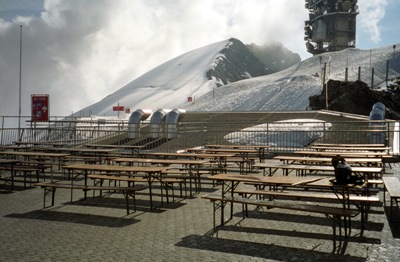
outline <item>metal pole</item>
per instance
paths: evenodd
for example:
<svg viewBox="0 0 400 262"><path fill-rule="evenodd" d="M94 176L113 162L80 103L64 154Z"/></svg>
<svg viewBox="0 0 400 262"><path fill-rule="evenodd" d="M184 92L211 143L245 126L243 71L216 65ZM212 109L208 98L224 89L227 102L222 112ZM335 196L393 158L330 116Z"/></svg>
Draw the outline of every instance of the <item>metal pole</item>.
<svg viewBox="0 0 400 262"><path fill-rule="evenodd" d="M19 106L18 121L18 125L19 141L21 141L21 102L22 78L22 25L20 25L20 52L19 71Z"/></svg>
<svg viewBox="0 0 400 262"><path fill-rule="evenodd" d="M326 110L328 110L328 86L325 82L326 74L326 63L324 64L323 79L323 87L325 87L326 97Z"/></svg>
<svg viewBox="0 0 400 262"><path fill-rule="evenodd" d="M389 71L388 73L389 69L389 60L387 60L386 69L386 74L385 79L386 83L386 87L388 87L388 77Z"/></svg>
<svg viewBox="0 0 400 262"><path fill-rule="evenodd" d="M372 68L372 72L371 75L372 73L371 80L371 89L375 88L374 87L374 68Z"/></svg>

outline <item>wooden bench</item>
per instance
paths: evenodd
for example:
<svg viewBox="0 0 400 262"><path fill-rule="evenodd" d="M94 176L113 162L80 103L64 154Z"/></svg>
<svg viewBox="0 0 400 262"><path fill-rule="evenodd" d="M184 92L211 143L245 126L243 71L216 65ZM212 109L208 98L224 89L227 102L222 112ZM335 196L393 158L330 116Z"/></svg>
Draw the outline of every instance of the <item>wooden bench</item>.
<svg viewBox="0 0 400 262"><path fill-rule="evenodd" d="M126 187L100 186L90 186L78 185L66 184L50 182L43 182L41 183L36 183L35 186L39 186L44 189L44 199L43 208L46 208L46 195L51 192L52 194L52 199L51 206L54 206L55 194L57 188L76 190L76 189L86 191L94 190L98 190L103 191L101 190L115 191L123 193L125 198L126 202L127 215L129 215L129 197L132 197L134 201L134 209L136 212L136 208L135 193L138 191L142 191L148 187L144 185L138 185ZM71 203L72 201L72 192L71 194Z"/></svg>
<svg viewBox="0 0 400 262"><path fill-rule="evenodd" d="M87 177L95 180L95 185L99 185L102 186L104 182L104 180L108 180L109 182L109 187L113 181L115 187L117 182L127 182L129 186L133 186L136 182L143 183L148 183L148 179L144 177L140 176L133 176L130 174L125 175L117 174L116 175L110 174L91 174ZM173 201L175 200L174 188L173 187L174 184L178 184L180 188L180 196L183 197L182 188L183 179L173 178L166 178L162 177L161 181L159 180L164 188L165 188L166 192L167 203L169 203L169 193L168 189L172 189L172 193ZM162 197L162 201L163 203L163 199ZM98 182L96 182L97 179Z"/></svg>
<svg viewBox="0 0 400 262"><path fill-rule="evenodd" d="M237 165L238 165L240 173L243 174L251 172L256 161L257 160L260 158L256 157L248 157L234 156L236 157L231 157L227 158L227 163L233 163Z"/></svg>
<svg viewBox="0 0 400 262"><path fill-rule="evenodd" d="M168 178L183 179L183 180L185 187L185 192L186 194L187 185L186 181L189 180L190 194L192 197L192 181L194 178L195 191L200 193L201 189L201 183L200 178L201 176L210 174L210 170L200 170L196 168L196 169L192 171L193 175L190 175L188 170L184 169L174 168L172 169L168 169L162 172L163 177Z"/></svg>
<svg viewBox="0 0 400 262"><path fill-rule="evenodd" d="M261 199L261 197L268 196L270 197L270 199L279 197L286 198L307 199L327 201L342 201L343 198L342 195L331 192L312 192L296 190L297 191L278 191L246 189L237 189L233 192L246 198L254 195L257 199ZM365 221L369 220L368 219L368 212L370 208L371 203L379 203L380 201L379 197L375 196L369 196L349 194L349 201L355 203L356 207L357 207L361 214L361 218L362 230L364 229Z"/></svg>
<svg viewBox="0 0 400 262"><path fill-rule="evenodd" d="M275 208L314 213L323 214L329 219L333 220L332 226L333 230L333 235L334 247L336 247L336 224L340 225L339 226L339 235L342 236L341 228L342 224L342 217L344 221L343 226L344 224L345 239L351 232L351 218L356 216L360 213L355 210L344 209L340 207L336 207L313 205L308 204L290 203L279 202L267 200L259 199L251 199L238 196L226 196L222 197L220 193L213 193L201 197L204 199L207 199L213 203L213 227L215 233L216 229L216 220L215 216L217 208L221 208L221 212L223 212L223 208L225 205L225 203L237 203L242 204L243 212L243 218L247 217L246 209L247 211L247 205L254 205L258 207L265 207L269 209ZM225 222L221 220L221 226ZM216 202L221 202L217 205Z"/></svg>
<svg viewBox="0 0 400 262"><path fill-rule="evenodd" d="M7 182L20 182L24 184L24 188L26 188L26 184L29 182L30 186L32 183L32 173L34 173L36 177L35 181L33 182L39 182L39 173L40 171L43 175L44 180L45 178L44 170L48 168L48 167L49 166L45 165L25 164L27 163L23 164L19 164L14 166L13 168L14 174L13 178L11 177L4 177L0 179L1 180ZM10 171L10 167L6 167L0 166L0 170L5 170ZM18 173L22 174L23 178L22 180L17 178L16 175ZM27 178L29 174L30 179L31 180L27 181Z"/></svg>
<svg viewBox="0 0 400 262"><path fill-rule="evenodd" d="M86 164L95 164L99 162L99 157L95 156L82 156L74 155L71 155L63 157L61 161L64 163L62 164L66 164L66 162L74 162L81 161L85 163Z"/></svg>
<svg viewBox="0 0 400 262"><path fill-rule="evenodd" d="M393 204L395 203L397 204L400 197L400 182L398 178L396 177L383 177L382 179L384 183L384 190L383 194L384 198L384 204L386 204L386 199L385 194L386 196L386 191L388 192L390 199L390 221L393 222Z"/></svg>
<svg viewBox="0 0 400 262"><path fill-rule="evenodd" d="M236 189L234 192L240 195L248 196L245 195L275 196L274 197L282 196L281 197L307 198L315 199L328 200L341 200L343 196L332 193L324 192L317 192L297 191L268 191L262 190L240 189ZM373 196L349 195L349 200L356 202L365 202L369 203L376 202L380 202L379 197Z"/></svg>

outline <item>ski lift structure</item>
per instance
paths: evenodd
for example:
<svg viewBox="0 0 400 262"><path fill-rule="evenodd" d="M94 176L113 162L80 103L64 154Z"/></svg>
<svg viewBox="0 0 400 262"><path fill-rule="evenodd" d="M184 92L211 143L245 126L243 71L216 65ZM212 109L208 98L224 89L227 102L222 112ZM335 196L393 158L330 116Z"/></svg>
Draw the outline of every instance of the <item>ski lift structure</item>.
<svg viewBox="0 0 400 262"><path fill-rule="evenodd" d="M306 42L307 51L312 54L315 55L327 52L338 51L355 47L356 39L356 17L359 13L358 11L357 0L305 0L305 7L309 12L309 20L305 21L305 35L304 39Z"/></svg>

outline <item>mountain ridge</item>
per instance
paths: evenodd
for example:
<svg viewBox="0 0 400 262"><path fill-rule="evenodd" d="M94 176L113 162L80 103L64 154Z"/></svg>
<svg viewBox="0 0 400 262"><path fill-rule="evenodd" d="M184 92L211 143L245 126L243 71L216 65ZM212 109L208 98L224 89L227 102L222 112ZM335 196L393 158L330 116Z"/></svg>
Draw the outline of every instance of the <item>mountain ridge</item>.
<svg viewBox="0 0 400 262"><path fill-rule="evenodd" d="M257 76L268 74L266 66L246 48L246 46L237 39L232 38L196 49L170 60L153 69L134 80L115 92L107 96L102 100L79 111L74 115L109 115L113 113L112 107L118 104L123 106L137 109L140 108L155 110L161 108L174 108L184 106L187 102L189 97L195 99L216 88L232 82Z"/></svg>
<svg viewBox="0 0 400 262"><path fill-rule="evenodd" d="M112 111L112 107L118 105L128 107L133 111L139 109L151 110L180 108L189 111L291 111L307 110L309 106L309 98L321 94L322 90L322 80L332 79L342 81L347 78L351 81L355 81L359 75L361 81L368 82L371 78L371 69L374 69L375 89L385 82L387 60L390 65L387 75L390 80L400 74L400 56L394 54L391 46L369 50L349 49L337 52L326 53L311 57L279 72L258 76L265 73L267 68L263 62L249 52L248 48L237 39L228 39L199 48L172 59L141 76L102 100L74 114L76 116L96 115L101 116L110 116L118 114ZM324 78L323 66L327 66ZM258 65L253 69L249 64ZM230 66L234 66L234 70L229 70ZM226 49L228 53L221 51Z"/></svg>

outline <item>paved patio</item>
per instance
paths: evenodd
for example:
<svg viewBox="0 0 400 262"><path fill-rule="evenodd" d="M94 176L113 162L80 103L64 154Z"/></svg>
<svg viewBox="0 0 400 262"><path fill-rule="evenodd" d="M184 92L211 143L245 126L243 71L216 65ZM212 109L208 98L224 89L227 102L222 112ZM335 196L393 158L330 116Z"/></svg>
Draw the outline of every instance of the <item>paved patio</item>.
<svg viewBox="0 0 400 262"><path fill-rule="evenodd" d="M11 192L4 185L0 185L0 227L2 236L0 242L0 261L339 261L400 261L400 217L396 217L399 223L388 224L388 216L382 205L374 205L371 212L364 236L360 236L361 226L359 220L355 219L351 236L343 254L332 254L332 229L327 219L323 215L299 213L283 210L270 210L250 211L250 218L242 219L240 205L236 206L234 219L218 231L217 235L210 236L213 223L212 218L212 204L200 197L216 190L209 181L205 180L201 192L193 197L184 199L176 197L174 202L153 210L149 210L149 200L146 190L137 194L137 211L127 216L123 197L115 194L101 198L89 198L84 201L78 201L84 194L74 190L74 202L69 202L70 190L57 190L55 207L43 209L43 192L41 188L24 189L20 187ZM400 167L386 170L388 174L399 176ZM160 197L155 195L155 203L159 205Z"/></svg>

